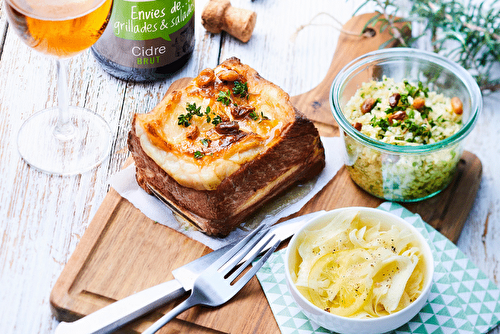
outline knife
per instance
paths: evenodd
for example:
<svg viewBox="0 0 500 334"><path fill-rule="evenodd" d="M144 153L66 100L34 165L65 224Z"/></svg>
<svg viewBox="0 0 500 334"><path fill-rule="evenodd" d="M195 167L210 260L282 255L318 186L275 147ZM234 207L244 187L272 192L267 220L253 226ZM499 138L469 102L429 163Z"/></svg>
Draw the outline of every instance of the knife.
<svg viewBox="0 0 500 334"><path fill-rule="evenodd" d="M199 274L202 271L238 242L236 241L197 259L187 264L172 271L172 273L175 279L165 282L142 291L115 302L74 322L60 322L55 331L55 334L100 334L111 333L126 324L183 295L188 291L192 289L194 282ZM261 233L266 233L269 231L275 234L273 241L278 239L285 240L294 234L303 224L312 219L325 213L323 210L294 218L272 226L268 229L264 229ZM268 246L274 243L269 241ZM262 252L266 251L268 247L262 250ZM245 258L240 261L245 261Z"/></svg>

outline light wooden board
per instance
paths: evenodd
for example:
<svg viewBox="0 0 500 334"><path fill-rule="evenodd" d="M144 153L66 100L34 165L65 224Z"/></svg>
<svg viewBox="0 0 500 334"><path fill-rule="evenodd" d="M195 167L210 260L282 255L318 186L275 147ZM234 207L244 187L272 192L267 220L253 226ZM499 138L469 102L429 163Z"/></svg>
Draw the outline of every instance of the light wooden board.
<svg viewBox="0 0 500 334"><path fill-rule="evenodd" d="M155 224L112 189L108 193L54 287L50 299L53 312L59 320L72 321L126 296L172 278L172 270L210 251L207 247L159 224ZM233 300L219 308L196 307L182 314L161 330L165 333L175 332L236 333L279 333L278 328L258 281L255 277ZM457 240L475 198L482 172L481 162L475 155L465 152L459 166L459 172L451 185L443 192L432 199L405 206L419 215L453 241ZM388 36L376 35L372 40L362 39L342 34L331 66L323 82L316 89L291 99L298 108L315 121L322 135L329 136L338 134L338 130L330 114L327 94L334 76L343 65L355 57L376 48ZM382 201L367 194L351 181L346 170L342 168L332 181L296 215L323 209L327 210L349 206L377 207ZM173 302L150 315L124 328L121 332L128 333L141 332L178 302ZM344 26L346 30L359 31L368 16L360 16L352 19ZM183 84L185 79L174 83L172 87Z"/></svg>

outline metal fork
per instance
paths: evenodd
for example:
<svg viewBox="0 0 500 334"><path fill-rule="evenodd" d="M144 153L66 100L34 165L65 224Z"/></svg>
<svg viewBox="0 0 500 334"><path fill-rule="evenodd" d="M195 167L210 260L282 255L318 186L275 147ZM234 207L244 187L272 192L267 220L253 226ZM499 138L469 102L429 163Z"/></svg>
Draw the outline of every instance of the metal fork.
<svg viewBox="0 0 500 334"><path fill-rule="evenodd" d="M237 280L239 276L273 238L273 234L263 243L256 246L268 233L258 234L264 226L261 225L222 256L202 272L195 281L191 294L187 299L162 317L146 330L143 334L153 334L171 320L184 311L196 305L219 306L230 300L233 296L243 288L262 266L282 241L277 240L273 245L259 260L250 270ZM240 266L237 265L246 255L250 255L246 261Z"/></svg>

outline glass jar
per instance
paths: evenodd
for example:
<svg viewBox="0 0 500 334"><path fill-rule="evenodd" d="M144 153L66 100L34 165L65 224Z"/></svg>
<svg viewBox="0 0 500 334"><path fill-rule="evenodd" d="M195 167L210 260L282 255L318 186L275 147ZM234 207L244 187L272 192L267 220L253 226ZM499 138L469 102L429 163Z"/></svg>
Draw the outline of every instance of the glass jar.
<svg viewBox="0 0 500 334"><path fill-rule="evenodd" d="M464 139L474 127L482 106L482 97L478 85L466 70L452 61L434 53L408 48L395 48L374 51L356 59L344 67L334 79L331 90L331 109L334 117L338 124L345 149L345 164L353 181L362 188L374 196L392 201L411 202L422 200L438 194L452 181L462 154ZM345 116L343 110L349 100L365 81L381 81L384 77L391 78L398 82L405 80L412 82L420 81L430 89L449 97L458 96L463 103L462 126L458 132L443 140L430 144L411 146L400 146L386 143L370 137L355 129Z"/></svg>

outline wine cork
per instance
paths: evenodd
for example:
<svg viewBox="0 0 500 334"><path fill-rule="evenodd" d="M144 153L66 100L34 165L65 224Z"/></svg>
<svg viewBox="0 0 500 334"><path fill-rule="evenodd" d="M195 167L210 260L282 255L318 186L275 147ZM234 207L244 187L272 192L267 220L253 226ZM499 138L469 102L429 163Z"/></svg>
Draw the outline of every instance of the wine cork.
<svg viewBox="0 0 500 334"><path fill-rule="evenodd" d="M229 0L209 0L201 15L202 23L206 30L212 33L219 33L225 31L234 37L245 43L249 41L256 23L256 13L250 10L232 7L232 6Z"/></svg>

